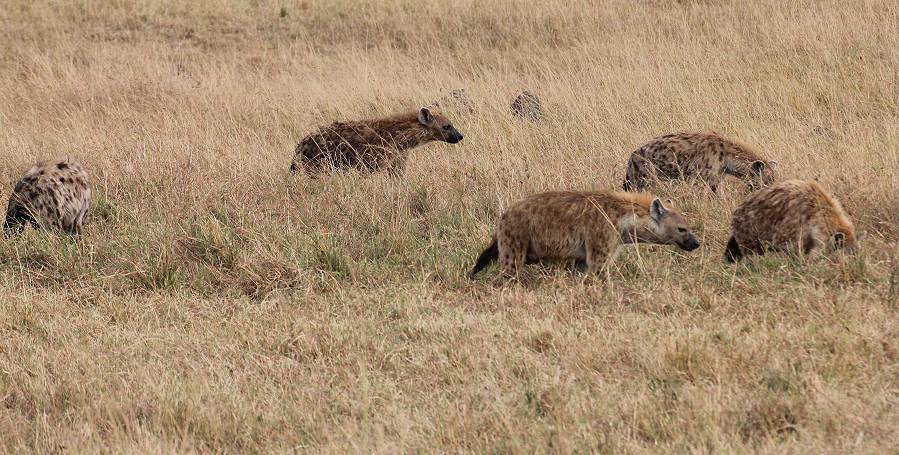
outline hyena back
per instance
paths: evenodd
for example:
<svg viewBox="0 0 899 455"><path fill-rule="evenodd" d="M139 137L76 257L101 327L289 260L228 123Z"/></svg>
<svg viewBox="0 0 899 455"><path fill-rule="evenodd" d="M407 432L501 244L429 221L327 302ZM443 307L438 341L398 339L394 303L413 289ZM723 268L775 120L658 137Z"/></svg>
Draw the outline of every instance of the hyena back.
<svg viewBox="0 0 899 455"><path fill-rule="evenodd" d="M682 216L677 212L667 207L657 198L642 194L595 192L550 192L534 195L518 202L505 211L498 221L492 243L484 251L469 274L471 278L490 263L497 259L504 276L513 277L524 264L547 261L565 261L573 264L576 271L590 275L608 267L622 245L632 243L671 244L688 251L698 248L699 243Z"/></svg>
<svg viewBox="0 0 899 455"><path fill-rule="evenodd" d="M441 112L433 107L423 107L415 111L375 120L344 122L336 122L322 128L307 136L297 145L290 171L295 174L302 169L312 176L332 170L355 169L371 173L386 170L395 177L402 173L410 150L434 141L441 141L454 144L462 140L463 136Z"/></svg>
<svg viewBox="0 0 899 455"><path fill-rule="evenodd" d="M746 254L762 254L766 251L800 251L812 257L832 252L837 249L845 249L850 252L854 251L858 241L854 227L838 201L825 191L816 181L788 180L762 189L752 194L735 210L732 220L732 235L726 248L725 257L730 263L739 260Z"/></svg>
<svg viewBox="0 0 899 455"><path fill-rule="evenodd" d="M18 181L10 198L4 223L4 230L9 234L19 233L26 224L39 228L50 229L77 235L81 233L84 220L91 204L91 191L88 176L81 165L76 162L66 159L60 161L36 164Z"/></svg>
<svg viewBox="0 0 899 455"><path fill-rule="evenodd" d="M726 174L731 175L744 180L750 190L772 183L775 179L774 170L778 162L765 159L747 146L713 133L680 133L662 136L653 139L633 152L629 158L623 187L626 191L643 190L652 180L674 180L703 181L715 192Z"/></svg>

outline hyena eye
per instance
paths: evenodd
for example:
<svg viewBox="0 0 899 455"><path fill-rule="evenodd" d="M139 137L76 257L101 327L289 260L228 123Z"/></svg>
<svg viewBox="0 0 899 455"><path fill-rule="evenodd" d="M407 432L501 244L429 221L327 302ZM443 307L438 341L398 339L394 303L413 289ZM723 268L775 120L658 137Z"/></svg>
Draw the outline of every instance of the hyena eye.
<svg viewBox="0 0 899 455"><path fill-rule="evenodd" d="M443 129L445 131L449 131L452 127L452 126L448 124L448 125L443 126L442 130Z"/></svg>
<svg viewBox="0 0 899 455"><path fill-rule="evenodd" d="M676 230L680 233L685 233L689 230L688 229L681 227L680 227Z"/></svg>

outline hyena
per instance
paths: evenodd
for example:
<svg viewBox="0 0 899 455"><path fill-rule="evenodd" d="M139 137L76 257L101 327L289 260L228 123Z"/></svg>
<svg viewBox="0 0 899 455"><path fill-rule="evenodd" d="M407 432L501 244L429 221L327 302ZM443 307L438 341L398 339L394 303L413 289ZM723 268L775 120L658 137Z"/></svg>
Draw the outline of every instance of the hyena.
<svg viewBox="0 0 899 455"><path fill-rule="evenodd" d="M39 163L33 167L18 181L10 198L4 224L4 230L9 234L19 233L27 223L37 228L46 228L77 235L81 233L83 222L91 204L91 191L87 174L79 163L67 159L54 162Z"/></svg>
<svg viewBox="0 0 899 455"><path fill-rule="evenodd" d="M540 99L533 93L527 90L525 90L514 99L511 105L511 109L513 116L530 120L540 120L543 116L543 108Z"/></svg>
<svg viewBox="0 0 899 455"><path fill-rule="evenodd" d="M343 169L356 169L371 173L386 169L391 176L400 176L404 170L409 151L417 147L436 141L441 141L453 144L460 142L464 137L436 107L423 107L417 110L375 120L344 122L336 122L322 128L307 136L297 145L290 171L295 174L302 169L312 176L332 170Z"/></svg>
<svg viewBox="0 0 899 455"><path fill-rule="evenodd" d="M607 268L624 244L646 243L655 244L672 244L690 252L700 245L682 215L664 205L658 198L638 193L579 192L549 192L531 196L512 205L499 219L492 242L480 255L468 276L472 278L487 265L498 259L503 274L507 277L515 276L523 264L547 261L563 261L573 265L575 270L586 276Z"/></svg>
<svg viewBox="0 0 899 455"><path fill-rule="evenodd" d="M761 254L768 250L781 251L797 250L811 256L818 256L839 249L845 249L849 252L854 251L858 242L853 225L843 210L839 202L826 192L816 181L788 180L762 189L752 194L735 210L732 220L732 235L727 244L725 255L726 261L735 262L747 254Z"/></svg>
<svg viewBox="0 0 899 455"><path fill-rule="evenodd" d="M747 146L713 133L680 133L662 136L651 140L632 153L628 162L623 188L627 191L644 189L653 179L668 180L681 179L691 181L700 180L705 182L715 193L725 175L731 175L744 180L751 191L760 186L771 184L775 180L774 170L778 162L767 160Z"/></svg>

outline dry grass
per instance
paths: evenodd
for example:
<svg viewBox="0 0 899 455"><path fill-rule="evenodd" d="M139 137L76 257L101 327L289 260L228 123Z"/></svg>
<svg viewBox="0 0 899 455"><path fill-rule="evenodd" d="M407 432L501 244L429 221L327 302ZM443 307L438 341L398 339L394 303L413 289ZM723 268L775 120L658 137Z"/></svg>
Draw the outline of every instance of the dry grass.
<svg viewBox="0 0 899 455"><path fill-rule="evenodd" d="M10 1L0 10L0 196L5 200L15 181L35 160L73 154L94 172L96 210L79 243L31 232L19 239L0 238L0 433L5 451L62 452L325 452L886 453L899 447L899 301L899 199L899 6L891 1L629 1L536 3L511 0L269 1ZM744 195L732 181L718 198L692 186L670 185L656 191L677 201L705 245L690 255L667 248L643 248L623 254L610 280L579 287L561 271L535 269L523 283L504 287L463 278L503 208L523 195L553 188L619 188L628 152L652 136L673 131L706 129L740 138L781 162L781 177L817 178L840 199L868 240L859 256L814 265L776 254L732 266L721 261L730 212ZM346 175L314 181L287 175L293 145L316 125L336 119L374 116L427 103L455 87L466 87L477 111L450 114L467 139L457 146L435 145L417 151L403 179ZM541 123L512 120L508 108L512 97L526 87L542 96L548 117Z"/></svg>

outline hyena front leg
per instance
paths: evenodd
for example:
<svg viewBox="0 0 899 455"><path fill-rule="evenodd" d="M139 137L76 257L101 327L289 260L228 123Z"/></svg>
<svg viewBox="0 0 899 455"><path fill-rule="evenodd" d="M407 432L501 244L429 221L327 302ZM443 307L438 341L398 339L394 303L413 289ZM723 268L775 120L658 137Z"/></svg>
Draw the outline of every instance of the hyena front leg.
<svg viewBox="0 0 899 455"><path fill-rule="evenodd" d="M407 159L405 155L397 155L390 160L387 166L387 171L390 176L394 178L398 178L402 176L405 171Z"/></svg>
<svg viewBox="0 0 899 455"><path fill-rule="evenodd" d="M603 244L605 242L587 242L586 247L586 272L583 277L583 281L595 276L602 271L605 271L608 280L608 271L609 253L607 245Z"/></svg>
<svg viewBox="0 0 899 455"><path fill-rule="evenodd" d="M803 254L808 261L816 262L824 258L825 244L812 232L808 232L802 237L801 246Z"/></svg>
<svg viewBox="0 0 899 455"><path fill-rule="evenodd" d="M719 187L721 183L721 179L720 176L714 175L710 175L706 177L705 183L713 193L717 193Z"/></svg>
<svg viewBox="0 0 899 455"><path fill-rule="evenodd" d="M708 187L713 193L717 193L719 187L721 183L721 178L713 174L713 172L709 170L704 171L690 172L685 173L684 180L693 185L699 185Z"/></svg>
<svg viewBox="0 0 899 455"><path fill-rule="evenodd" d="M582 279L586 274L588 270L588 267L586 259L575 259L571 265L571 272L574 277Z"/></svg>

